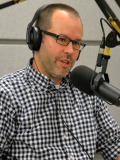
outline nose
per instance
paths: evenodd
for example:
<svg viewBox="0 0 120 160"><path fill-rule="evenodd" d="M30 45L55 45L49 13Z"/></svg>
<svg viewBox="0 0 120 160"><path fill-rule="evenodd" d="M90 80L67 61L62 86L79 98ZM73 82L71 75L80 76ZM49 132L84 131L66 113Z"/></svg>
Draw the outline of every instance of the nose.
<svg viewBox="0 0 120 160"><path fill-rule="evenodd" d="M73 46L71 40L67 46L63 46L66 48L64 48L64 52L68 54L73 54L74 52Z"/></svg>

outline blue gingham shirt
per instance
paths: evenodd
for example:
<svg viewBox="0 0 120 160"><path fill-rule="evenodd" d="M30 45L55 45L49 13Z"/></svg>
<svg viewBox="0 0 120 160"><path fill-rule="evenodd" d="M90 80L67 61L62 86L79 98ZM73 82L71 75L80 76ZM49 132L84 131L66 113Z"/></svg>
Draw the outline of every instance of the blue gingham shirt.
<svg viewBox="0 0 120 160"><path fill-rule="evenodd" d="M70 74L64 78L61 83L59 89L56 88L52 80L36 71L31 66L30 60L27 67L12 74L7 75L0 79L0 156L6 154L8 159L13 160L82 160L89 160L88 156L83 149L78 143L65 126L66 125L68 127L90 156L93 160L95 152L100 151L103 156L107 160L115 160L120 154L120 130L115 120L111 117L106 105L104 102L95 96L89 96L81 92L71 84L69 78Z"/></svg>

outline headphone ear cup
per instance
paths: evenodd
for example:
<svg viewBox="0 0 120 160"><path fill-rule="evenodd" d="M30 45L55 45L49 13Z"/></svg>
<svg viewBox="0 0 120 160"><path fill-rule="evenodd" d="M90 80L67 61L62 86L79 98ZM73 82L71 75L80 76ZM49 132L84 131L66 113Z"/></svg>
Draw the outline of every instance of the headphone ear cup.
<svg viewBox="0 0 120 160"><path fill-rule="evenodd" d="M32 27L30 31L30 43L28 45L30 49L34 51L38 51L40 47L42 38L42 35L39 27Z"/></svg>

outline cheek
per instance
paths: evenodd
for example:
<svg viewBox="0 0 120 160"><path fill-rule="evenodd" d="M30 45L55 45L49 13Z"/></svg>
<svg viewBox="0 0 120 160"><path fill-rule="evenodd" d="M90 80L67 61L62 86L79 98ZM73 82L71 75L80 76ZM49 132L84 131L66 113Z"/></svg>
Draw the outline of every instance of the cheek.
<svg viewBox="0 0 120 160"><path fill-rule="evenodd" d="M63 46L59 44L56 42L56 38L54 37L52 37L52 38L48 36L48 37L45 38L47 39L43 42L45 42L45 46L49 51L53 51L54 52L52 53L57 52L55 53L63 51Z"/></svg>
<svg viewBox="0 0 120 160"><path fill-rule="evenodd" d="M48 35L44 41L45 47L50 50L51 50L55 47L56 43L56 39L53 38L55 37L50 37Z"/></svg>
<svg viewBox="0 0 120 160"><path fill-rule="evenodd" d="M53 58L58 57L62 56L61 55L62 52L63 54L63 47L60 46L62 45L60 45L55 42L54 43L52 42L48 43L50 44L46 44L47 53L49 53Z"/></svg>

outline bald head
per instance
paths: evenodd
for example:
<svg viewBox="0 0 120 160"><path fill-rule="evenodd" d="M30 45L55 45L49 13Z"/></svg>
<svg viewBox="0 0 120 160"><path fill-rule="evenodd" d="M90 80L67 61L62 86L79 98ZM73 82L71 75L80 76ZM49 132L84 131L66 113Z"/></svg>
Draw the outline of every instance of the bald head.
<svg viewBox="0 0 120 160"><path fill-rule="evenodd" d="M47 30L51 28L52 26L52 18L54 12L55 14L58 10L62 12L60 13L64 13L69 15L70 16L75 17L80 19L79 13L73 8L72 7L65 4L57 3L55 4L51 4L46 7L42 12L38 18L35 24L35 26L37 26L41 29Z"/></svg>
<svg viewBox="0 0 120 160"><path fill-rule="evenodd" d="M74 35L76 34L75 30L79 32L76 32L81 35L79 36L82 37L82 26L80 18L75 16L75 15L63 10L58 9L56 10L55 10L51 18L51 26L49 30L48 28L49 31L51 28L54 28L54 33L59 34L63 34L67 36L70 34L73 34L74 32ZM72 33L67 33L70 31ZM77 36L75 36L75 37L79 37ZM57 32L60 31L62 32Z"/></svg>

